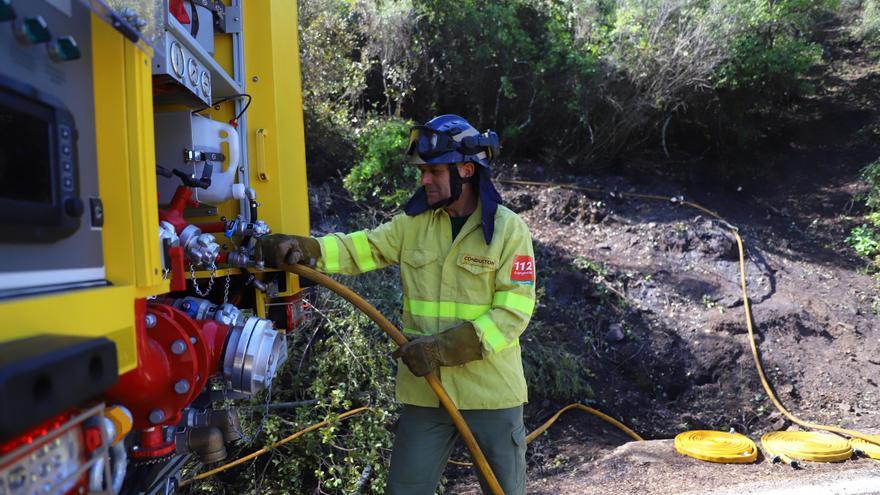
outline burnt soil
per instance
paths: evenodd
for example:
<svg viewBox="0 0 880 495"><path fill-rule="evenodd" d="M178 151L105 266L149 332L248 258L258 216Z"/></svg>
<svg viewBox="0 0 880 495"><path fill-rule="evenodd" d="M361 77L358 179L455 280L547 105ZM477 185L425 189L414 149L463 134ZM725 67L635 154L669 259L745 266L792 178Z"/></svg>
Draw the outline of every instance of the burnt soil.
<svg viewBox="0 0 880 495"><path fill-rule="evenodd" d="M622 421L646 439L669 439L687 429L733 429L756 440L766 431L797 428L776 411L760 384L749 348L736 243L727 225L704 212L670 200L633 199L553 185L529 186L509 184L504 180L528 180L687 199L714 211L739 229L745 243L747 280L758 345L766 374L782 403L796 416L809 421L880 433L878 402L880 375L880 299L876 280L865 272L866 260L858 259L844 241L852 227L862 223L860 170L880 155L880 67L861 45L839 39L826 47L826 64L816 74L817 93L797 103L773 136L773 145L760 156L765 172L738 184L693 183L673 179L567 175L542 164L506 164L496 174L505 202L528 222L534 240L539 271L539 305L522 345L552 345L576 355L593 392L577 399ZM570 411L529 447L529 493L694 493L751 480L778 480L795 475L765 463L735 467L712 465L680 456L658 463L616 449L631 439L593 416ZM526 424L531 431L565 404L531 389ZM473 475L466 468L448 467L449 493L478 493ZM832 468L814 465L810 474L835 469L878 471L875 461L857 460Z"/></svg>

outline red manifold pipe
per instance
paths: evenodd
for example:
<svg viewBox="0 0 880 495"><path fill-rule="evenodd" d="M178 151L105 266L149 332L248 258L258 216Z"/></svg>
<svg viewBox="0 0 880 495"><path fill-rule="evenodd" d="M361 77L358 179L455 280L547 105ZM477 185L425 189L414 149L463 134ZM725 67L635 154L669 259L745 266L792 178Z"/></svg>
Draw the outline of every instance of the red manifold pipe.
<svg viewBox="0 0 880 495"><path fill-rule="evenodd" d="M226 223L221 221L215 222L210 222L198 224L195 225L204 233L225 233L226 229Z"/></svg>
<svg viewBox="0 0 880 495"><path fill-rule="evenodd" d="M188 224L184 217L183 212L187 206L198 206L199 202L192 199L192 192L190 188L185 186L178 186L168 208L159 208L159 219L168 222L175 227L176 234L180 234Z"/></svg>
<svg viewBox="0 0 880 495"><path fill-rule="evenodd" d="M171 273L169 290L173 292L186 290L186 274L184 262L185 256L182 246L168 248L168 257L171 263Z"/></svg>
<svg viewBox="0 0 880 495"><path fill-rule="evenodd" d="M181 410L194 400L204 388L208 377L221 371L223 352L230 328L211 320L195 321L185 313L165 304L147 304L145 299L136 300L135 312L138 367L122 375L117 383L106 394L107 398L128 408L132 413L135 429L146 430L166 425L175 425L181 420Z"/></svg>
<svg viewBox="0 0 880 495"><path fill-rule="evenodd" d="M142 459L164 456L173 453L175 449L175 442L166 442L164 436L163 430L160 426L140 431L139 442L137 448L132 450L132 457Z"/></svg>

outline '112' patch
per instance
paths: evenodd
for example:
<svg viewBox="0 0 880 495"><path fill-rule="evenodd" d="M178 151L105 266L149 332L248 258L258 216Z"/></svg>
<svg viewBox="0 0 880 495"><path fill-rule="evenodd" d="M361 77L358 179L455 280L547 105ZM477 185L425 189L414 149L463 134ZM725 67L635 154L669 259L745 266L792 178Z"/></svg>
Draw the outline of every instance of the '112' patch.
<svg viewBox="0 0 880 495"><path fill-rule="evenodd" d="M520 255L515 255L511 275L511 281L521 284L533 284L535 279L534 259L530 256Z"/></svg>

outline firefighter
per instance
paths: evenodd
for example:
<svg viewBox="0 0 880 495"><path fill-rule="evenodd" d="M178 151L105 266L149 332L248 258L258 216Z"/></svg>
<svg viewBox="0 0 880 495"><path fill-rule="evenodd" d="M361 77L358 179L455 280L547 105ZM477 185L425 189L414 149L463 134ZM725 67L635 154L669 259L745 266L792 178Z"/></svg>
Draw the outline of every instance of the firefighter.
<svg viewBox="0 0 880 495"><path fill-rule="evenodd" d="M374 229L317 238L281 235L265 236L258 241L258 254L271 268L301 262L326 273L357 274L395 264L399 265L403 292L403 331L411 340L393 354L406 365L397 367L396 398L404 404L396 429L386 494L434 494L458 434L452 421L422 376L434 371L467 422L506 494L525 494L526 452L523 404L528 400L519 341L535 307L535 268L532 241L525 221L501 204L501 197L491 182L490 165L499 152L498 136L491 130L481 134L463 118L445 114L412 129L407 157L421 172L421 185L400 214ZM489 492L481 477L484 492Z"/></svg>

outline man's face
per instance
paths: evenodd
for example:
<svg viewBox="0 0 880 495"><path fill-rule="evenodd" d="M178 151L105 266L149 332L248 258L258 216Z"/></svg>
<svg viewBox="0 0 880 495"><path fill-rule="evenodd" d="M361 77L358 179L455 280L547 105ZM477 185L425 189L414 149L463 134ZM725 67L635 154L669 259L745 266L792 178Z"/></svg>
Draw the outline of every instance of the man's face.
<svg viewBox="0 0 880 495"><path fill-rule="evenodd" d="M451 197L451 193L449 175L449 165L443 164L435 165L419 165L421 173L421 178L420 182L426 192L428 204L432 205L445 200Z"/></svg>

